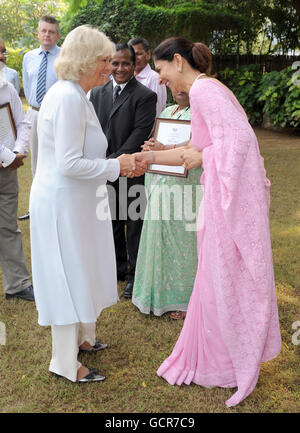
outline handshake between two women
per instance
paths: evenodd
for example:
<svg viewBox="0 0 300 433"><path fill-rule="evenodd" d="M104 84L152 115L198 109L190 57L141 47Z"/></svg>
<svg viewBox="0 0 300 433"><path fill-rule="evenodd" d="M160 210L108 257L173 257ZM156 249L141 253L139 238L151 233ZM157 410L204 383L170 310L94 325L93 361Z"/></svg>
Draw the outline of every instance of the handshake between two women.
<svg viewBox="0 0 300 433"><path fill-rule="evenodd" d="M143 147L143 152L132 154L124 154L118 157L120 164L120 172L122 176L135 177L143 175L147 170L148 165L154 163L165 165L182 165L188 169L196 168L202 164L202 152L199 151L193 146L191 140L186 146L186 143L182 146L168 150L161 150L161 148L157 151L155 146L152 147L150 142L148 140ZM144 147L147 143L147 148ZM155 149L155 152L151 149Z"/></svg>
<svg viewBox="0 0 300 433"><path fill-rule="evenodd" d="M135 154L123 154L118 157L117 158L120 164L120 174L121 176L125 176L130 178L137 177L142 175L146 172L148 164L144 161L138 159L137 155L140 155L137 153Z"/></svg>

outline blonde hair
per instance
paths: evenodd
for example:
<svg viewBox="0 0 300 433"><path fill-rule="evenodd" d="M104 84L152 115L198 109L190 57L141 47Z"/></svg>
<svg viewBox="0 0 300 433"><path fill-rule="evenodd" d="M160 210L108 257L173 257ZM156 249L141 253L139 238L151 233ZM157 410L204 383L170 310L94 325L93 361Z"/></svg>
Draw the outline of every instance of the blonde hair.
<svg viewBox="0 0 300 433"><path fill-rule="evenodd" d="M88 25L82 25L72 30L67 36L61 48L60 53L55 62L54 66L58 79L67 80L78 82L82 75L90 74L96 69L99 57L112 57L115 52L115 45L104 33Z"/></svg>

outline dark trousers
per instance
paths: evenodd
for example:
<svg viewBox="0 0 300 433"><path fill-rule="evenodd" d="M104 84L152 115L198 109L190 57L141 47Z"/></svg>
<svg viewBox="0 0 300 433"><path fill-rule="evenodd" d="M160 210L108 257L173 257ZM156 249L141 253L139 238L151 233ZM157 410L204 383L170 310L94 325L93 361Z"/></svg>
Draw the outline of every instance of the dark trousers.
<svg viewBox="0 0 300 433"><path fill-rule="evenodd" d="M124 279L128 282L133 283L138 252L139 244L146 204L146 197L144 187L144 175L137 178L129 179L122 177L112 183L108 183L109 199L110 207L111 211L117 267L117 272L119 279Z"/></svg>
<svg viewBox="0 0 300 433"><path fill-rule="evenodd" d="M2 269L3 283L4 292L7 294L15 294L25 289L31 284L29 272L26 263L22 243L22 235L17 223L18 197L18 183L17 170L12 171L7 168L0 168L0 265Z"/></svg>

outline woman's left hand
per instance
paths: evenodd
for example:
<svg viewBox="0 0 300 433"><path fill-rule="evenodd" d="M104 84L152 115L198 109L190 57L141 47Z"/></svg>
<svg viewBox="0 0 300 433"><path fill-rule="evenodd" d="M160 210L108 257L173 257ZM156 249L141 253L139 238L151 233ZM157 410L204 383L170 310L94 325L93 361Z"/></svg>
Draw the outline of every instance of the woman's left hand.
<svg viewBox="0 0 300 433"><path fill-rule="evenodd" d="M184 148L183 153L181 157L183 161L183 164L186 169L190 169L198 167L202 164L202 153L201 151L197 151L194 146L188 146L185 150Z"/></svg>

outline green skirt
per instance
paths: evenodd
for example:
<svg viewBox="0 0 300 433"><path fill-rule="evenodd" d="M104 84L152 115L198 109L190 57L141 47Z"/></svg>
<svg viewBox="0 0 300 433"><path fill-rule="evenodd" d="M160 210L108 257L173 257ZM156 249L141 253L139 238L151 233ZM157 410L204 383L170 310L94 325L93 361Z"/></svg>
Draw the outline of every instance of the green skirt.
<svg viewBox="0 0 300 433"><path fill-rule="evenodd" d="M203 191L200 185L200 177L202 173L202 168L197 168L189 171L187 178L183 178L147 173L145 177L145 186L148 199L140 242L135 274L132 302L143 313L148 314L152 311L157 317L169 311L186 311L192 290L197 269L197 248L196 229L197 213L203 195Z"/></svg>

